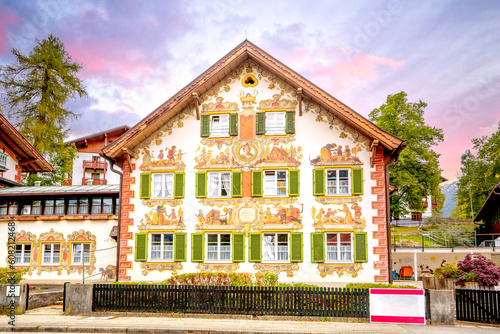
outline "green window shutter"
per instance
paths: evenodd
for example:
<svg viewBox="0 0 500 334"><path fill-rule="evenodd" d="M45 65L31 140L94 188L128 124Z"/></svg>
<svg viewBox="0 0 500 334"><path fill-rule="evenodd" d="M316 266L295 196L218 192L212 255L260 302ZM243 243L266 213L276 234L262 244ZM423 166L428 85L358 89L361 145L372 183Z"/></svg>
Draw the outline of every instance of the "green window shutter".
<svg viewBox="0 0 500 334"><path fill-rule="evenodd" d="M210 124L209 126L210 120L210 116L208 115L201 115L201 123L200 121L201 126L200 133L201 137L209 137L210 133Z"/></svg>
<svg viewBox="0 0 500 334"><path fill-rule="evenodd" d="M299 196L300 194L300 171L298 170L289 170L288 176L289 178L288 196Z"/></svg>
<svg viewBox="0 0 500 334"><path fill-rule="evenodd" d="M313 195L325 195L325 170L323 169L314 169L313 172Z"/></svg>
<svg viewBox="0 0 500 334"><path fill-rule="evenodd" d="M353 168L351 177L352 177L352 189L351 191L353 195L362 195L363 193L363 169L361 168Z"/></svg>
<svg viewBox="0 0 500 334"><path fill-rule="evenodd" d="M367 236L367 233L363 232L361 233L354 233L354 261L357 262L368 262Z"/></svg>
<svg viewBox="0 0 500 334"><path fill-rule="evenodd" d="M143 173L141 174L140 175L140 198L150 198L151 192L151 174L149 173Z"/></svg>
<svg viewBox="0 0 500 334"><path fill-rule="evenodd" d="M256 115L257 116L256 121L256 134L259 135L264 135L265 133L265 113L263 112L257 112Z"/></svg>
<svg viewBox="0 0 500 334"><path fill-rule="evenodd" d="M135 236L135 261L147 261L148 255L148 237L147 233L136 233Z"/></svg>
<svg viewBox="0 0 500 334"><path fill-rule="evenodd" d="M253 172L252 170L252 175L251 179L252 185L251 191L252 189L252 196L263 196L263 172L260 170L255 170Z"/></svg>
<svg viewBox="0 0 500 334"><path fill-rule="evenodd" d="M184 188L185 174L183 173L175 173L174 176L174 198L183 198L184 196Z"/></svg>
<svg viewBox="0 0 500 334"><path fill-rule="evenodd" d="M303 260L303 233L290 233L290 261L293 262L302 262Z"/></svg>
<svg viewBox="0 0 500 334"><path fill-rule="evenodd" d="M202 233L195 233L193 234L192 234L191 255L191 261L194 262L203 262L204 260L204 234Z"/></svg>
<svg viewBox="0 0 500 334"><path fill-rule="evenodd" d="M207 173L205 172L199 172L197 173L196 174L196 197L198 198L202 198L206 197L207 189Z"/></svg>
<svg viewBox="0 0 500 334"><path fill-rule="evenodd" d="M231 193L232 197L242 197L242 172L240 171L233 171L232 173L231 188L232 186Z"/></svg>
<svg viewBox="0 0 500 334"><path fill-rule="evenodd" d="M232 261L235 262L245 262L245 234L243 233L233 233L232 238L233 236L232 245Z"/></svg>
<svg viewBox="0 0 500 334"><path fill-rule="evenodd" d="M230 114L229 117L230 129L230 133L228 133L232 136L237 136L238 134L238 115L236 114Z"/></svg>
<svg viewBox="0 0 500 334"><path fill-rule="evenodd" d="M323 233L311 233L311 262L316 263L321 263L325 262L325 234Z"/></svg>
<svg viewBox="0 0 500 334"><path fill-rule="evenodd" d="M250 233L249 236L249 262L261 262L262 260L262 243L261 234L259 233Z"/></svg>
<svg viewBox="0 0 500 334"><path fill-rule="evenodd" d="M185 233L175 233L174 236L174 261L181 262L187 261L186 251L187 243L187 234Z"/></svg>
<svg viewBox="0 0 500 334"><path fill-rule="evenodd" d="M295 111L287 111L286 114L286 129L285 129L287 134L291 134L295 133L294 119Z"/></svg>

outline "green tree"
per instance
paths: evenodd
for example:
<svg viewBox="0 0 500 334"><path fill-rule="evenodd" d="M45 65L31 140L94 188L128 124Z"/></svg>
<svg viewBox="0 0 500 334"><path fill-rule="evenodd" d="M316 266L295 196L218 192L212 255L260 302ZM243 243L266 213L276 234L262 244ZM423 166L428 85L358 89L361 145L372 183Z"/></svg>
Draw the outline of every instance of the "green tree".
<svg viewBox="0 0 500 334"><path fill-rule="evenodd" d="M47 173L41 176L31 174L27 179L28 185L37 179L41 179L43 184L56 184L63 180L65 173L70 173L73 159L76 155L76 148L72 145L65 144L64 140L68 137L70 121L75 119L79 116L64 106L68 101L86 96L86 91L81 80L77 77L77 73L82 67L73 61L65 49L63 44L58 37L49 34L47 38L42 40L36 40L36 44L32 51L27 56L15 49L11 50L15 59L13 63L0 66L0 86L2 90L1 100L6 112L18 130L54 167L54 173Z"/></svg>
<svg viewBox="0 0 500 334"><path fill-rule="evenodd" d="M374 110L369 114L369 118L379 127L404 140L407 144L407 148L401 152L399 162L389 170L389 182L399 190L390 198L391 214L393 218L408 214L411 206L412 210L423 210L423 201L429 194L434 198L443 199L439 185L442 182L438 159L439 155L430 148L444 140L442 129L426 125L424 119L424 108L428 105L424 102L408 102L407 95L404 91L388 96L385 104ZM439 212L441 210L443 201L440 199L441 207L437 207Z"/></svg>
<svg viewBox="0 0 500 334"><path fill-rule="evenodd" d="M497 131L490 136L485 136L478 138L472 140L473 150L468 150L461 156L461 167L457 187L457 209L461 218L472 218L478 213L494 186L500 182L500 124L499 122Z"/></svg>

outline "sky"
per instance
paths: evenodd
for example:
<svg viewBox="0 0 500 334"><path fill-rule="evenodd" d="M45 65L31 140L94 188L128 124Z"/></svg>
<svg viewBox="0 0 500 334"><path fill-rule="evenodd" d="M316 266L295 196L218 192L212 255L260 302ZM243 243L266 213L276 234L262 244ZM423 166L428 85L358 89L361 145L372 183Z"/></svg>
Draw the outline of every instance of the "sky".
<svg viewBox="0 0 500 334"><path fill-rule="evenodd" d="M82 116L71 124L71 137L76 138L125 124L132 126L167 100L239 44L246 38L365 117L374 109L385 103L388 95L406 91L410 102L426 101L425 120L428 125L443 129L445 141L432 148L440 155L441 175L451 181L458 177L461 155L472 146L471 139L490 135L497 130L500 116L500 2L496 1L313 1L275 1L215 0L211 1L103 0L73 1L69 0L0 0L0 65L13 62L12 49L28 54L37 41L52 33L60 38L72 59L84 67L78 74L85 84L89 97L70 102L67 106Z"/></svg>

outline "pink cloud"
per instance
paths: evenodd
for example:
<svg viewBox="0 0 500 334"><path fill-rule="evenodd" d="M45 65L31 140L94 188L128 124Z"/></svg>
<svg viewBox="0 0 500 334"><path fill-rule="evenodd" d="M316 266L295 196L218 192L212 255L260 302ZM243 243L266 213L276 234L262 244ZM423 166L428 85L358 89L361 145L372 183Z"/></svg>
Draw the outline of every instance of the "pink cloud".
<svg viewBox="0 0 500 334"><path fill-rule="evenodd" d="M326 48L318 53L311 54L310 50L304 47L300 47L285 56L285 62L300 65L295 68L303 68L302 71L309 77L314 78L318 85L327 89L338 90L352 89L354 87L363 87L367 86L369 82L377 80L380 75L381 67L388 67L392 69L397 69L404 66L404 60L396 60L371 54L355 54L350 58L346 58L342 56L344 54L340 48ZM304 68L304 64L313 64L313 65ZM319 59L320 63L314 64ZM326 60L322 63L321 64L321 60Z"/></svg>
<svg viewBox="0 0 500 334"><path fill-rule="evenodd" d="M5 6L0 6L0 53L4 52L8 49L8 45L7 30L10 25L14 25L19 23L22 21L20 17L16 13Z"/></svg>
<svg viewBox="0 0 500 334"><path fill-rule="evenodd" d="M481 127L477 128L481 131L488 130L492 127L487 126L489 127Z"/></svg>

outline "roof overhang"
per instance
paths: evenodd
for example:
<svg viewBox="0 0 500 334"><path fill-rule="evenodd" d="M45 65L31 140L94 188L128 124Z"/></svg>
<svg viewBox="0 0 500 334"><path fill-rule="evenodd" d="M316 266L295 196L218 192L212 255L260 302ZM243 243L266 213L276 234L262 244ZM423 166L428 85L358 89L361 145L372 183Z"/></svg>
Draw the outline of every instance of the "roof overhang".
<svg viewBox="0 0 500 334"><path fill-rule="evenodd" d="M53 168L43 157L8 121L4 116L0 114L0 140L16 155L23 172L52 172Z"/></svg>
<svg viewBox="0 0 500 334"><path fill-rule="evenodd" d="M380 145L392 154L400 148L402 140L380 128L338 100L283 64L249 41L244 41L215 64L199 76L184 88L143 119L117 140L102 149L104 154L120 163L118 158L125 152L132 150L162 126L170 119L190 105L194 103L193 93L202 96L218 82L222 80L249 60L264 68L294 89L302 88L302 98L311 100L360 133L371 140L378 139Z"/></svg>
<svg viewBox="0 0 500 334"><path fill-rule="evenodd" d="M128 131L131 127L127 125L123 125L118 127L117 127L107 130L82 137L69 141L67 142L70 143L75 143L76 146L84 146L89 142L93 142L104 141L107 136L111 137L114 136L120 136L124 133Z"/></svg>

